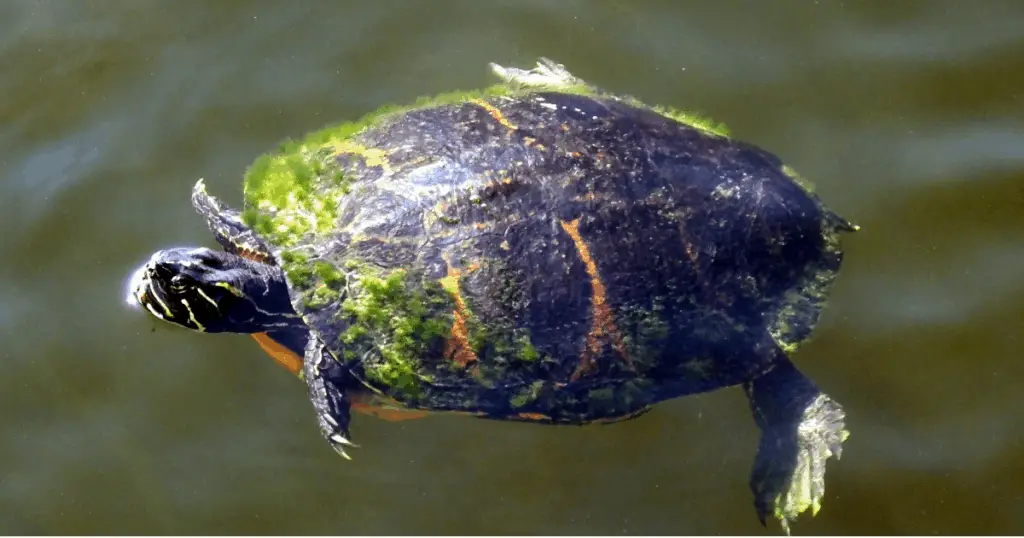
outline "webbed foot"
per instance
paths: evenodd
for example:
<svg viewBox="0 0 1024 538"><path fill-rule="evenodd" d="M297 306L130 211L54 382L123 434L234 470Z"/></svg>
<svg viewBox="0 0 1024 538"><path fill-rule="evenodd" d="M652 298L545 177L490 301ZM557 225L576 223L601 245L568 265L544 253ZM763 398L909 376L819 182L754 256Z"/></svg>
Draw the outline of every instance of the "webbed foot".
<svg viewBox="0 0 1024 538"><path fill-rule="evenodd" d="M205 219L216 240L226 251L259 261L269 260L271 250L265 241L248 226L243 222L240 211L230 208L218 199L207 192L204 180L200 178L194 185L191 198L194 209Z"/></svg>
<svg viewBox="0 0 1024 538"><path fill-rule="evenodd" d="M546 58L539 58L537 65L534 69L528 70L501 66L495 63L489 64L493 73L507 83L526 87L549 88L555 89L563 87L588 85L585 81L571 74L563 65Z"/></svg>
<svg viewBox="0 0 1024 538"><path fill-rule="evenodd" d="M824 394L786 359L765 375L744 386L755 420L762 431L762 435L750 481L759 520L764 524L768 513L776 518L785 532L789 535L789 524L810 507L813 516L819 511L824 493L826 462L830 456L840 457L843 443L848 435L844 422L845 413L840 405Z"/></svg>
<svg viewBox="0 0 1024 538"><path fill-rule="evenodd" d="M335 451L344 458L352 460L345 450L346 447L357 447L350 439L349 427L350 419L350 402L344 388L348 381L348 371L324 347L317 337L311 336L307 344L303 366L303 376L308 385L309 395L315 409L319 427L324 437Z"/></svg>

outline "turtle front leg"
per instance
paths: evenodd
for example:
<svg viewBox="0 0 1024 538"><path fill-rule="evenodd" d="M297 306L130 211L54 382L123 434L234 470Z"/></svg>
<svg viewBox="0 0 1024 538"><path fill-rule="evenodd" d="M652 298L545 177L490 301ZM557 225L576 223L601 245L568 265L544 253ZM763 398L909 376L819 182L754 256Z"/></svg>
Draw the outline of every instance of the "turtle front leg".
<svg viewBox="0 0 1024 538"><path fill-rule="evenodd" d="M331 355L316 335L311 335L308 341L303 362L303 377L307 383L310 398L315 409L320 430L333 449L344 458L351 460L350 456L345 452L345 447L357 447L350 440L349 428L351 403L344 389L349 377L346 368Z"/></svg>
<svg viewBox="0 0 1024 538"><path fill-rule="evenodd" d="M777 519L785 532L789 535L789 524L810 507L813 515L820 509L824 493L826 461L831 456L840 457L843 442L848 436L844 423L845 414L841 406L824 394L788 360L784 359L774 369L744 386L756 423L763 433L750 480L756 510L761 523L765 524L766 515L770 514Z"/></svg>

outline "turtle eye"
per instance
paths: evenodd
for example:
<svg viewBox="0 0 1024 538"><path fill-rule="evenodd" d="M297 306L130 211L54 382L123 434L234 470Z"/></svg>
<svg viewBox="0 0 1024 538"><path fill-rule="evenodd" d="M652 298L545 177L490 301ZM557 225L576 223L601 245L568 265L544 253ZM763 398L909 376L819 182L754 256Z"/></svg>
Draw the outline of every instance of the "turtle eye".
<svg viewBox="0 0 1024 538"><path fill-rule="evenodd" d="M170 280L169 284L171 291L175 292L179 292L184 291L187 281L186 277L180 274L178 274L173 276Z"/></svg>

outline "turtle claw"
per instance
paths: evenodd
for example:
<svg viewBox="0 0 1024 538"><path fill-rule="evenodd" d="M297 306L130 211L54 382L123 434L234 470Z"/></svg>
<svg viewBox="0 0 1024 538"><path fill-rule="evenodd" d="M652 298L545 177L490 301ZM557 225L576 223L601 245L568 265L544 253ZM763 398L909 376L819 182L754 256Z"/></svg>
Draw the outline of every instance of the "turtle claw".
<svg viewBox="0 0 1024 538"><path fill-rule="evenodd" d="M351 457L344 448L358 448L358 446L349 439L349 434L347 429L349 418L348 400L343 391L328 381L325 385L326 393L324 399L327 407L317 407L320 428L323 435L334 451L346 459L352 461Z"/></svg>
<svg viewBox="0 0 1024 538"><path fill-rule="evenodd" d="M334 445L333 448L338 454L344 458L349 461L352 461L352 457L348 454L346 452L342 447L338 445Z"/></svg>
<svg viewBox="0 0 1024 538"><path fill-rule="evenodd" d="M342 430L336 425L328 424L325 419L320 422L321 431L333 450L347 460L351 461L352 457L345 451L346 447L353 448L358 448L358 445L349 440L346 433L342 433ZM322 415L326 417L329 415Z"/></svg>
<svg viewBox="0 0 1024 538"><path fill-rule="evenodd" d="M342 435L336 433L331 436L330 439L333 443L350 447L357 448L359 446L353 443Z"/></svg>
<svg viewBox="0 0 1024 538"><path fill-rule="evenodd" d="M352 447L356 447L356 445L347 440L344 436L337 434L330 435L327 439L330 444L332 449L339 455L347 460L352 461L352 457L346 452L345 447L347 446Z"/></svg>
<svg viewBox="0 0 1024 538"><path fill-rule="evenodd" d="M323 348L318 339L313 336L307 345L303 368L303 376L307 383L310 398L314 406L320 431L335 452L348 460L352 459L346 451L345 447L358 448L349 438L348 426L350 421L350 402L344 389L348 376L348 370Z"/></svg>
<svg viewBox="0 0 1024 538"><path fill-rule="evenodd" d="M538 60L536 67L529 70L510 67L504 67L495 63L490 63L490 68L493 73L507 83L525 87L552 88L586 85L586 82L571 74L563 65L543 57Z"/></svg>

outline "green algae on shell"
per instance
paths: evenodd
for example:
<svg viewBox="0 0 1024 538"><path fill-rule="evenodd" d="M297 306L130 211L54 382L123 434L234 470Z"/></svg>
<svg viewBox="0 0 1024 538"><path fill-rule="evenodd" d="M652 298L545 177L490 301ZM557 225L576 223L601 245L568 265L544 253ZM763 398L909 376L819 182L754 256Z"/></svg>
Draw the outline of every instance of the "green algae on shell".
<svg viewBox="0 0 1024 538"><path fill-rule="evenodd" d="M331 125L310 133L298 140L286 140L276 152L261 155L246 171L244 182L244 202L243 221L275 245L281 247L297 244L307 234L321 235L332 231L340 201L351 193L351 181L332 161L340 152L353 152L368 157L369 163L382 158L383 152L353 143L351 139L365 129L375 127L412 110L498 97L515 97L537 92L538 88L523 89L507 84L497 84L482 89L448 92L419 98L409 105L385 105L357 120ZM728 127L703 116L667 106L650 107L634 98L626 96L607 96L622 100L634 106L643 107L709 134L728 137ZM595 95L595 89L585 84L550 88L559 92L580 95Z"/></svg>
<svg viewBox="0 0 1024 538"><path fill-rule="evenodd" d="M397 269L382 277L364 273L352 283L354 289L352 295L343 302L342 311L351 318L351 323L341 337L347 348L346 353L358 354L358 350L374 350L377 357L362 357L367 376L402 393L416 398L421 384L418 365L419 357L425 355L429 347L443 339L450 333L453 321L450 311L450 301L446 301L439 286L434 290L426 290L410 285L406 269ZM391 335L390 341L384 342L373 338L382 334Z"/></svg>

